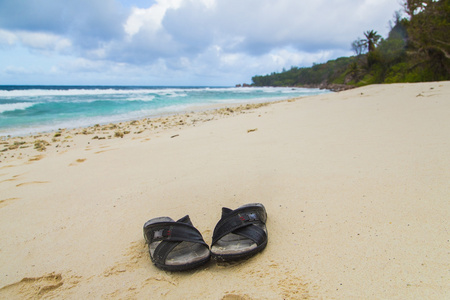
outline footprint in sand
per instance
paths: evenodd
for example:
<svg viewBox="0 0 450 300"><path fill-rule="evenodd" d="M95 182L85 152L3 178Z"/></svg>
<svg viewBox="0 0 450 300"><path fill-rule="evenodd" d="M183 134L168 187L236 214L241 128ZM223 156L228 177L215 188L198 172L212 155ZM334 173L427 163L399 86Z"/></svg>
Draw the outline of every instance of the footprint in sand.
<svg viewBox="0 0 450 300"><path fill-rule="evenodd" d="M20 176L24 175L24 172L23 174L19 174L12 176L12 178L7 179L0 181L0 183L7 182L9 182L18 180ZM3 174L1 175L5 175L7 174Z"/></svg>
<svg viewBox="0 0 450 300"><path fill-rule="evenodd" d="M151 289L153 294L161 296L167 295L173 289L178 286L178 281L169 273L161 273L157 272L156 275L148 277L143 280L137 280L133 286L119 286L113 293L108 294L106 298L121 299L139 299L144 297L138 293L141 289ZM147 269L151 263L147 250L147 245L141 240L131 243L127 251L123 254L123 258L120 260L115 262L113 266L107 269L102 273L103 277L130 276L131 273L141 270L147 270Z"/></svg>
<svg viewBox="0 0 450 300"><path fill-rule="evenodd" d="M127 251L124 255L123 261L118 262L113 266L109 268L104 272L103 276L108 277L112 275L117 275L128 271L132 271L147 264L147 255L146 257L147 251L146 244L141 241L136 241L131 244Z"/></svg>
<svg viewBox="0 0 450 300"><path fill-rule="evenodd" d="M244 294L244 295L229 293L222 297L222 300L251 300L251 298L247 295Z"/></svg>
<svg viewBox="0 0 450 300"><path fill-rule="evenodd" d="M20 187L26 185L36 184L49 183L49 181L31 181L33 182L28 182L17 184L16 187Z"/></svg>
<svg viewBox="0 0 450 300"><path fill-rule="evenodd" d="M119 148L113 148L115 149L111 149L103 150L95 152L95 154L99 154L104 152L113 151L111 150L116 150Z"/></svg>
<svg viewBox="0 0 450 300"><path fill-rule="evenodd" d="M19 180L16 178L10 178L12 179L7 179L0 181L0 183L14 181Z"/></svg>
<svg viewBox="0 0 450 300"><path fill-rule="evenodd" d="M270 260L265 262L257 269L245 267L247 266L242 264L242 268L248 268L245 272L246 280L256 288L261 287L268 287L273 293L267 298L284 299L288 300L293 299L305 299L316 298L314 294L318 287L311 284L303 278L296 276L296 271L291 269L285 265L281 265L279 262ZM243 290L234 290L225 291L221 300L237 300L252 299L251 295L247 295ZM231 265L229 266L221 266L227 268L237 266L235 265ZM258 280L265 277L264 281Z"/></svg>
<svg viewBox="0 0 450 300"><path fill-rule="evenodd" d="M34 156L27 161L31 161L29 162L33 161L38 161L42 159L43 157L44 159L44 155L37 155L35 156Z"/></svg>
<svg viewBox="0 0 450 300"><path fill-rule="evenodd" d="M13 165L6 165L1 167L0 168L0 169L11 168L12 167L16 167Z"/></svg>
<svg viewBox="0 0 450 300"><path fill-rule="evenodd" d="M47 275L40 277L31 278L27 277L18 282L5 286L0 289L0 299L14 299L18 297L18 296L23 299L34 299L42 297L46 294L52 291L57 289L62 286L64 282L61 274L52 273Z"/></svg>
<svg viewBox="0 0 450 300"><path fill-rule="evenodd" d="M0 200L0 208L5 206L16 200L18 200L21 198L10 198L6 199Z"/></svg>
<svg viewBox="0 0 450 300"><path fill-rule="evenodd" d="M84 159L77 159L76 162L70 164L69 166L76 166L76 165L84 162L85 160L86 162L86 158L82 158Z"/></svg>

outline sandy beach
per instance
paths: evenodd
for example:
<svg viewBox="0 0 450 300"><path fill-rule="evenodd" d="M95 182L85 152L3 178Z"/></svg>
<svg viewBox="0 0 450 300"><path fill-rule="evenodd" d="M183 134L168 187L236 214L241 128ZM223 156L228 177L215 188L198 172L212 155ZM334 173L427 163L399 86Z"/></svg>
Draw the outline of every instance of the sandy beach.
<svg viewBox="0 0 450 300"><path fill-rule="evenodd" d="M450 81L411 84L374 85L335 93L289 100L276 103L244 106L72 130L65 130L28 137L6 138L0 142L0 298L5 299L247 299L442 299L450 297L450 201ZM220 265L213 261L198 269L182 273L164 272L152 265L142 233L142 225L151 218L166 216L178 219L188 214L209 245L223 206L234 209L252 201L263 203L268 213L269 243L263 252L243 262Z"/></svg>

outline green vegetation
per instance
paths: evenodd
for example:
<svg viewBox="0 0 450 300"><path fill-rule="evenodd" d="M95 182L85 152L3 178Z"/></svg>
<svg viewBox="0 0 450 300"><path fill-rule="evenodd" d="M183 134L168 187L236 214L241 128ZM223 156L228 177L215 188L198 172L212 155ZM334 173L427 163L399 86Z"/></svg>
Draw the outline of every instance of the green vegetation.
<svg viewBox="0 0 450 300"><path fill-rule="evenodd" d="M365 39L358 38L351 45L356 55L351 57L343 57L320 64L315 64L309 68L303 68L293 67L289 70L264 76L254 76L252 80L254 86L315 86L330 87L334 85L341 86L360 86L377 83L412 82L450 80L450 0L405 0L403 5L408 18L401 18L400 13L396 13L394 23L388 37L384 39L373 30L364 32Z"/></svg>

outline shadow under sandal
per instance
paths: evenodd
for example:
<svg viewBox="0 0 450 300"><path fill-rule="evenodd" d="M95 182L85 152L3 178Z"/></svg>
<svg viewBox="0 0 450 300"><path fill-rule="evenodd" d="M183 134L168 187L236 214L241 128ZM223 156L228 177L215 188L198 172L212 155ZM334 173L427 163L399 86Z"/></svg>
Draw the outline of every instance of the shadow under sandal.
<svg viewBox="0 0 450 300"><path fill-rule="evenodd" d="M259 203L253 203L242 206L235 210L227 208L222 208L222 216L214 230L211 249L211 253L213 258L219 261L225 261L238 260L248 258L261 251L266 247L268 239L267 229L265 224L267 219L267 214L263 205Z"/></svg>
<svg viewBox="0 0 450 300"><path fill-rule="evenodd" d="M143 228L144 236L149 248L150 257L153 263L161 269L168 271L183 271L195 268L209 261L210 257L210 251L201 234L192 224L188 215L175 222L172 218L166 217L161 217L152 219L146 222Z"/></svg>

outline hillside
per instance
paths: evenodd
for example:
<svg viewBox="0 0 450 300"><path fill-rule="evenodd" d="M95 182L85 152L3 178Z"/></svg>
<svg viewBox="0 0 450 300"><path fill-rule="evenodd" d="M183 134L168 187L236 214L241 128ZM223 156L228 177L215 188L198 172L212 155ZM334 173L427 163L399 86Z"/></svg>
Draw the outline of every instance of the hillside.
<svg viewBox="0 0 450 300"><path fill-rule="evenodd" d="M278 73L274 72L268 75L257 75L251 78L254 86L311 86L327 88L337 90L377 83L414 82L450 80L450 45L448 39L450 35L450 0L428 1L406 0L404 5L407 18L401 18L398 13L388 36L385 40L372 30L364 33L367 39L357 39L351 44L356 55L351 57L343 57L306 68L293 67L289 70Z"/></svg>

